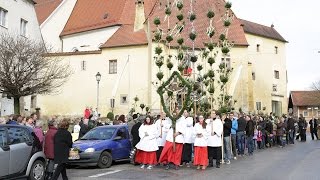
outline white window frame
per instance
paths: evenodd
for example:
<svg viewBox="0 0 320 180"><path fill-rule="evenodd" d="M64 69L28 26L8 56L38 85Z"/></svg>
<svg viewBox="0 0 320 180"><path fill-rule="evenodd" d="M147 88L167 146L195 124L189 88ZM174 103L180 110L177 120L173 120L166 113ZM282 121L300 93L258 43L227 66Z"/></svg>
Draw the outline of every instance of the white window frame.
<svg viewBox="0 0 320 180"><path fill-rule="evenodd" d="M259 102L256 102L256 109L257 111L261 111L262 109L262 105L261 101L257 101ZM258 106L259 105L261 106ZM259 107L261 108L258 108Z"/></svg>
<svg viewBox="0 0 320 180"><path fill-rule="evenodd" d="M20 35L26 37L27 35L27 29L28 21L24 19L21 18L20 23Z"/></svg>
<svg viewBox="0 0 320 180"><path fill-rule="evenodd" d="M115 59L111 59L113 60L109 60L109 74L117 74L117 60Z"/></svg>
<svg viewBox="0 0 320 180"><path fill-rule="evenodd" d="M278 54L278 48L279 47L275 46L275 54Z"/></svg>
<svg viewBox="0 0 320 180"><path fill-rule="evenodd" d="M120 104L123 105L127 105L128 103L128 95L127 94L124 94L120 95ZM123 99L125 96L126 100L124 103Z"/></svg>
<svg viewBox="0 0 320 180"><path fill-rule="evenodd" d="M86 71L87 67L86 61L82 60L81 63L81 71Z"/></svg>
<svg viewBox="0 0 320 180"><path fill-rule="evenodd" d="M256 80L256 73L254 72L252 72L252 80Z"/></svg>
<svg viewBox="0 0 320 180"><path fill-rule="evenodd" d="M221 58L221 63L226 63L226 67L227 69L231 69L231 58L229 57L224 57L226 58Z"/></svg>
<svg viewBox="0 0 320 180"><path fill-rule="evenodd" d="M7 28L7 18L8 10L4 9L5 8L0 7L0 26Z"/></svg>
<svg viewBox="0 0 320 180"><path fill-rule="evenodd" d="M308 117L309 114L308 111L303 111L303 117Z"/></svg>

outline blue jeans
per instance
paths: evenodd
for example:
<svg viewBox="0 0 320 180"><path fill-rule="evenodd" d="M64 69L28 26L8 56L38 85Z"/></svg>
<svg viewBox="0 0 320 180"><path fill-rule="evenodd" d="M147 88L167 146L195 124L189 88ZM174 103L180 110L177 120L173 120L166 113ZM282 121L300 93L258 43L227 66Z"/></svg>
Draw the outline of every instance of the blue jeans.
<svg viewBox="0 0 320 180"><path fill-rule="evenodd" d="M247 136L247 141L248 153L251 154L253 153L254 149L254 147L253 136Z"/></svg>
<svg viewBox="0 0 320 180"><path fill-rule="evenodd" d="M224 148L224 156L225 154L224 159L226 160L230 160L231 158L231 151L230 140L230 136L226 137L223 138Z"/></svg>
<svg viewBox="0 0 320 180"><path fill-rule="evenodd" d="M288 135L289 135L288 140L289 138L289 144L294 144L295 134L295 130L289 130Z"/></svg>
<svg viewBox="0 0 320 180"><path fill-rule="evenodd" d="M233 157L237 157L237 143L236 138L237 140L236 134L231 134L231 139L232 147Z"/></svg>
<svg viewBox="0 0 320 180"><path fill-rule="evenodd" d="M245 145L245 138L244 131L240 131L242 132L237 132L237 138L239 155L244 155Z"/></svg>

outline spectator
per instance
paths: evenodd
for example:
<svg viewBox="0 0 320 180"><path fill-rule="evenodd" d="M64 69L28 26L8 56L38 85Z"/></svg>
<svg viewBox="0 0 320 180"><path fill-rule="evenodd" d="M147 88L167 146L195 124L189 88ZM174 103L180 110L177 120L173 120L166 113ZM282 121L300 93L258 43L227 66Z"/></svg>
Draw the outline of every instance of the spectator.
<svg viewBox="0 0 320 180"><path fill-rule="evenodd" d="M252 120L250 115L246 115L246 121L247 121L246 126L246 130L247 144L249 157L251 155L253 155L254 148L253 146L253 142L254 128L254 124L253 120Z"/></svg>
<svg viewBox="0 0 320 180"><path fill-rule="evenodd" d="M22 116L19 116L17 119L18 124L21 125L26 125L26 117Z"/></svg>
<svg viewBox="0 0 320 180"><path fill-rule="evenodd" d="M41 145L43 144L44 138L43 130L42 129L43 125L43 121L42 120L38 120L37 119L36 124L34 128L34 131L39 140Z"/></svg>
<svg viewBox="0 0 320 180"><path fill-rule="evenodd" d="M18 124L15 118L13 118L17 116L11 115L10 115L6 124L9 124L18 125Z"/></svg>
<svg viewBox="0 0 320 180"><path fill-rule="evenodd" d="M222 114L222 119L221 117L223 124L224 129L223 131L224 137L223 135L224 151L225 156L224 157L226 164L230 164L231 157L231 153L230 136L231 132L232 122L229 118L227 118L225 114Z"/></svg>
<svg viewBox="0 0 320 180"><path fill-rule="evenodd" d="M51 120L48 122L48 126L49 130L47 132L45 136L44 147L44 152L48 161L46 168L45 177L44 179L46 180L51 178L53 174L54 166L54 137L57 131L57 121L55 120Z"/></svg>
<svg viewBox="0 0 320 180"><path fill-rule="evenodd" d="M62 180L66 180L68 179L66 171L66 164L68 161L69 153L70 149L72 146L72 138L71 134L68 130L69 126L69 122L66 118L59 123L59 128L56 133L54 137L54 161L57 165L58 164L51 180L57 180L60 174L62 175Z"/></svg>
<svg viewBox="0 0 320 180"><path fill-rule="evenodd" d="M243 113L241 113L240 118L237 120L238 124L237 139L239 155L242 156L244 156L245 142L245 137L246 123L247 123L246 121Z"/></svg>
<svg viewBox="0 0 320 180"><path fill-rule="evenodd" d="M319 140L317 132L318 124L317 118L316 120L314 116L309 122L310 126L310 131L312 139L313 141L314 139L314 135L316 138L316 140Z"/></svg>
<svg viewBox="0 0 320 180"><path fill-rule="evenodd" d="M34 127L34 119L30 116L27 118L26 125L27 126L33 129Z"/></svg>
<svg viewBox="0 0 320 180"><path fill-rule="evenodd" d="M89 130L89 124L88 126L89 119L85 119L84 118L83 123L81 126L79 134L79 139L83 137Z"/></svg>
<svg viewBox="0 0 320 180"><path fill-rule="evenodd" d="M77 120L76 119L75 124L73 128L72 138L73 142L79 138L79 134L81 129L81 126L78 124L81 123Z"/></svg>
<svg viewBox="0 0 320 180"><path fill-rule="evenodd" d="M233 156L234 160L237 160L237 134L238 126L237 115L231 112L229 116L232 122L231 134L231 138L232 148Z"/></svg>

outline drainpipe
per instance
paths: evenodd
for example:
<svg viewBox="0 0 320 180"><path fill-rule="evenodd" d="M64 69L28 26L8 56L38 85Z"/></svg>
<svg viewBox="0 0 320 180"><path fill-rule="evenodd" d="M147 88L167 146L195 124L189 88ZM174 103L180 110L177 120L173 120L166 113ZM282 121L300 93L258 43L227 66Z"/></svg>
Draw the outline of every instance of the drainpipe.
<svg viewBox="0 0 320 180"><path fill-rule="evenodd" d="M152 42L150 25L150 21L148 18L147 23L147 32L148 48L148 82L147 80L148 86L148 102L147 100L148 106L151 106L152 89L151 85L152 79L152 63L151 65L152 61Z"/></svg>

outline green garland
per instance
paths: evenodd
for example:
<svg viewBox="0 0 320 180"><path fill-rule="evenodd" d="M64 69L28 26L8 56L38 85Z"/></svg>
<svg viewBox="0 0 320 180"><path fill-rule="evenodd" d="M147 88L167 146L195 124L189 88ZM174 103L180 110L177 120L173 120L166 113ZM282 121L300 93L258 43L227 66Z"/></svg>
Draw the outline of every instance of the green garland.
<svg viewBox="0 0 320 180"><path fill-rule="evenodd" d="M175 123L177 119L183 115L184 110L189 108L188 103L190 100L190 96L192 91L192 87L189 82L184 79L180 74L179 72L175 71L174 71L167 81L166 81L158 88L157 93L159 94L162 106L164 111L167 115L172 121L173 122L173 126L175 126ZM168 86L173 79L175 77L176 77L181 81L185 88L186 87L187 87L187 91L186 98L180 111L177 115L173 116L168 109L164 100L164 98L163 96L165 92L165 87Z"/></svg>

